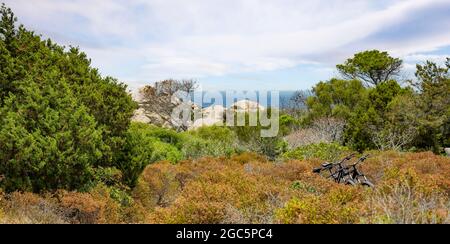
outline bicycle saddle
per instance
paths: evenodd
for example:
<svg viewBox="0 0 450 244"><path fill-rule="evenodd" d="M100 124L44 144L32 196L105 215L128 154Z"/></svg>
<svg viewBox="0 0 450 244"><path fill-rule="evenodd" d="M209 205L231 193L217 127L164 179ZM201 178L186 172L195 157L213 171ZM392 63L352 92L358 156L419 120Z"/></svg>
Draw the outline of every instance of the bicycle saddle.
<svg viewBox="0 0 450 244"><path fill-rule="evenodd" d="M323 167L327 167L331 165L332 165L332 163L326 162L327 163L323 163L322 166Z"/></svg>

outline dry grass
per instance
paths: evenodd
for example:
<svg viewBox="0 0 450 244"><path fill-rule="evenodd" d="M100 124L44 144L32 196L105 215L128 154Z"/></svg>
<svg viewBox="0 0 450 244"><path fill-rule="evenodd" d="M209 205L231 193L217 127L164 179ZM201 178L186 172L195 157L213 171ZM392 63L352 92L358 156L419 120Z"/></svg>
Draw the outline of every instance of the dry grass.
<svg viewBox="0 0 450 244"><path fill-rule="evenodd" d="M161 162L148 166L140 177L138 185L131 193L134 201L124 207L111 198L107 187L98 187L90 193L59 192L52 195L38 195L27 193L0 194L0 223L257 223L449 223L450 159L426 153L374 152L372 157L363 166L363 170L376 185L374 189L338 185L311 173L311 169L321 163L320 160L296 161L288 161L280 163L271 163L254 154L245 154L230 158L207 158L191 161L185 161L175 165L165 162Z"/></svg>

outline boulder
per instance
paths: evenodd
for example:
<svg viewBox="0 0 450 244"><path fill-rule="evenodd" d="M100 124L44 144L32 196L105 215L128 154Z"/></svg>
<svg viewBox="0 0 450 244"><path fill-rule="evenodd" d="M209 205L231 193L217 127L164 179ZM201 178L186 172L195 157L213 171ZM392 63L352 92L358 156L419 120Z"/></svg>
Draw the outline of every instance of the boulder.
<svg viewBox="0 0 450 244"><path fill-rule="evenodd" d="M253 101L247 100L242 100L235 103L231 106L232 109L238 112L256 112L259 110L261 111L266 109L262 106L258 103Z"/></svg>
<svg viewBox="0 0 450 244"><path fill-rule="evenodd" d="M142 108L138 108L134 113L134 115L131 120L134 122L147 123L151 123L151 119L145 114L145 110Z"/></svg>
<svg viewBox="0 0 450 244"><path fill-rule="evenodd" d="M205 118L211 119L222 120L226 111L225 107L224 107L220 105L213 105L202 110L202 116L205 120Z"/></svg>

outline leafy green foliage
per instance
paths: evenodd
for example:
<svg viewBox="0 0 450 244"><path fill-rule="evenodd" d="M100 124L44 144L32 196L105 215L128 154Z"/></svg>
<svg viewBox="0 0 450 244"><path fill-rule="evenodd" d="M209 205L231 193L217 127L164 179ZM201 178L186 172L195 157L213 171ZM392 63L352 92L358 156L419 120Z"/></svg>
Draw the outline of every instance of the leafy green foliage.
<svg viewBox="0 0 450 244"><path fill-rule="evenodd" d="M389 80L376 86L375 88L369 90L369 99L371 103L371 107L373 107L376 111L381 112L385 111L385 110L390 102L398 95L402 93L405 93L410 90L402 89L401 87L397 82L393 80Z"/></svg>
<svg viewBox="0 0 450 244"><path fill-rule="evenodd" d="M128 128L130 119L136 106L124 85L112 78L102 78L96 69L90 68L90 60L76 48L66 49L40 37L22 26L16 27L17 20L11 10L2 5L0 9L0 129L0 173L4 178L0 183L7 191L20 190L41 191L61 189L81 189L95 181L95 170L99 167L114 167L115 159L123 148L124 134Z"/></svg>
<svg viewBox="0 0 450 244"><path fill-rule="evenodd" d="M331 79L330 81L318 83L313 89L314 96L308 97L306 103L308 107L310 120L323 117L335 117L345 119L351 116L355 111L367 106L368 100L368 94L362 83L357 80L349 80Z"/></svg>
<svg viewBox="0 0 450 244"><path fill-rule="evenodd" d="M77 103L74 97L64 84L57 84L40 89L30 81L27 88L20 89L22 94L17 96L11 95L5 100L5 104L0 110L0 156L1 160L0 171L6 178L0 183L8 191L19 189L33 191L40 191L50 189L76 189L90 182L93 176L93 171L103 154L103 151L108 149L102 140L102 130L97 127L95 120L87 111L86 107Z"/></svg>
<svg viewBox="0 0 450 244"><path fill-rule="evenodd" d="M435 152L441 152L443 146L446 147L450 146L450 63L450 59L448 58L445 67L440 67L436 64L429 61L424 65L417 65L417 71L416 76L419 80L410 82L419 92L416 102L418 108L422 111L418 116L420 124L419 128L420 134L420 140L416 142L416 146L422 148L431 149Z"/></svg>
<svg viewBox="0 0 450 244"><path fill-rule="evenodd" d="M261 133L262 127L260 126L246 126L232 127L236 133L239 139L239 143L244 150L256 152L266 156L271 160L275 160L278 156L285 152L288 145L281 137L281 133L275 137L261 137Z"/></svg>
<svg viewBox="0 0 450 244"><path fill-rule="evenodd" d="M351 79L358 79L363 81L368 84L376 86L382 83L390 80L399 73L403 62L400 59L391 57L387 52L381 52L377 50L372 50L355 54L353 58L347 60L345 64L337 65L337 68L344 77Z"/></svg>
<svg viewBox="0 0 450 244"><path fill-rule="evenodd" d="M359 80L344 80L332 79L327 82L321 82L314 87L314 96L308 98L307 103L309 110L309 114L305 121L308 123L322 117L334 117L344 119L347 123L344 133L344 140L345 144L359 151L376 148L377 146L373 139L373 134L384 130L387 131L396 130L399 128L393 128L396 124L402 122L393 120L402 118L393 116L393 112L390 108L391 104L397 97L402 96L411 97L413 93L412 89L408 88L402 88L396 81L392 80L386 81L374 87L369 88L365 88ZM388 116L390 116L391 121L388 123Z"/></svg>
<svg viewBox="0 0 450 244"><path fill-rule="evenodd" d="M126 134L126 142L121 155L117 159L116 167L123 172L123 180L128 186L132 187L136 185L138 177L146 166L152 163L160 161L168 161L174 164L184 159L195 159L207 156L212 156L216 157L223 156L230 156L237 152L237 146L236 137L233 131L225 127L206 127L193 131L178 133L174 130L162 128L151 125L140 123L132 123Z"/></svg>
<svg viewBox="0 0 450 244"><path fill-rule="evenodd" d="M184 141L182 149L183 154L186 158L191 159L195 159L207 156L211 156L215 157L222 156L230 156L235 152L235 148L230 145L225 144L215 140L206 140L201 138L195 137L189 137L187 136Z"/></svg>
<svg viewBox="0 0 450 244"><path fill-rule="evenodd" d="M167 143L167 141L175 142L175 140L169 140L169 138L178 138L179 136L173 131L156 127L150 125L138 123L133 123L126 134L126 141L122 153L118 158L116 163L119 170L123 171L124 183L132 187L136 184L137 179L145 167L150 164L157 161L167 160L175 163L182 159L183 157L180 151L175 145Z"/></svg>
<svg viewBox="0 0 450 244"><path fill-rule="evenodd" d="M288 145L283 138L288 133L300 123L289 115L282 114L278 119L279 130L277 135L272 137L262 137L262 131L270 129L271 125L275 129L275 125L271 124L270 126L262 126L260 121L258 120L255 126L250 126L250 113L246 112L245 115L245 125L241 126L236 126L229 128L237 135L238 148L242 150L255 152L267 156L271 160L275 160L280 155L287 150ZM281 113L277 110L273 110L269 108L266 112L269 118ZM253 116L260 117L259 111L251 115ZM235 118L238 118L238 113L235 113Z"/></svg>
<svg viewBox="0 0 450 244"><path fill-rule="evenodd" d="M220 126L204 126L193 131L185 132L183 135L183 146L182 150L186 158L193 159L202 157L207 156L226 156L228 157L236 153L241 151L236 133L228 127Z"/></svg>
<svg viewBox="0 0 450 244"><path fill-rule="evenodd" d="M308 114L303 121L303 125L309 125L320 117L334 117L344 119L347 123L344 133L344 144L355 150L362 151L367 149L396 150L404 150L410 148L422 150L432 150L437 153L443 152L443 148L450 145L450 84L450 58L447 62L445 67L440 67L436 64L428 61L425 65L417 65L417 80L409 82L413 87L403 87L396 81L391 79L397 74L401 67L402 61L391 57L386 53L373 50L357 54L345 64L337 66L339 70L348 80L331 79L330 81L318 83L313 89L314 95L307 99ZM373 87L364 87L362 82L371 83Z"/></svg>
<svg viewBox="0 0 450 244"><path fill-rule="evenodd" d="M356 80L346 80L332 79L327 82L321 82L313 88L314 96L308 98L307 103L309 111L307 122L316 120L316 119L324 117L334 117L344 119L349 125L344 132L344 140L354 148L357 149L370 147L370 136L367 130L368 124L374 115L374 111L369 109L370 105L369 94L360 81Z"/></svg>
<svg viewBox="0 0 450 244"><path fill-rule="evenodd" d="M143 136L147 137L148 138L154 138L162 142L173 145L179 149L181 149L184 138L182 135L178 133L174 130L163 128L151 125L136 123L134 123L133 126L138 129L142 129Z"/></svg>
<svg viewBox="0 0 450 244"><path fill-rule="evenodd" d="M286 114L281 114L280 117L279 122L280 120L280 132L282 136L285 136L290 134L291 133L300 126L300 121L297 119L296 119L290 115Z"/></svg>
<svg viewBox="0 0 450 244"><path fill-rule="evenodd" d="M309 159L318 159L330 161L336 161L346 153L347 153L351 150L344 146L342 146L337 143L321 143L317 144L312 144L297 148L288 152L284 153L283 156L286 159L306 160Z"/></svg>
<svg viewBox="0 0 450 244"><path fill-rule="evenodd" d="M192 135L205 140L213 140L221 142L232 145L236 143L237 137L235 133L230 129L228 127L220 126L205 126L197 129L193 131L188 132L187 135Z"/></svg>

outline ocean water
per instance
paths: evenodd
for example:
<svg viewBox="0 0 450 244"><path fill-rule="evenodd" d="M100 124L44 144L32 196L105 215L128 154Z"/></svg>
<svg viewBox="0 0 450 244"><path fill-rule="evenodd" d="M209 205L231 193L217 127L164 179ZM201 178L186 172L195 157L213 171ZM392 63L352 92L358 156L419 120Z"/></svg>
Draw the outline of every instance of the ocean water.
<svg viewBox="0 0 450 244"><path fill-rule="evenodd" d="M225 107L230 107L235 102L243 100L247 100L257 102L261 105L265 107L271 107L272 101L272 92L249 92L243 91L244 92L228 91L211 92L203 91L202 93L198 92L191 95L191 100L203 108L205 108L214 105L221 105ZM294 95L296 91L278 91L278 106L281 108L288 108L291 106L289 102ZM229 104L227 104L227 95L233 98L232 102ZM268 98L266 99L262 98L265 96ZM268 102L264 102L265 99Z"/></svg>

